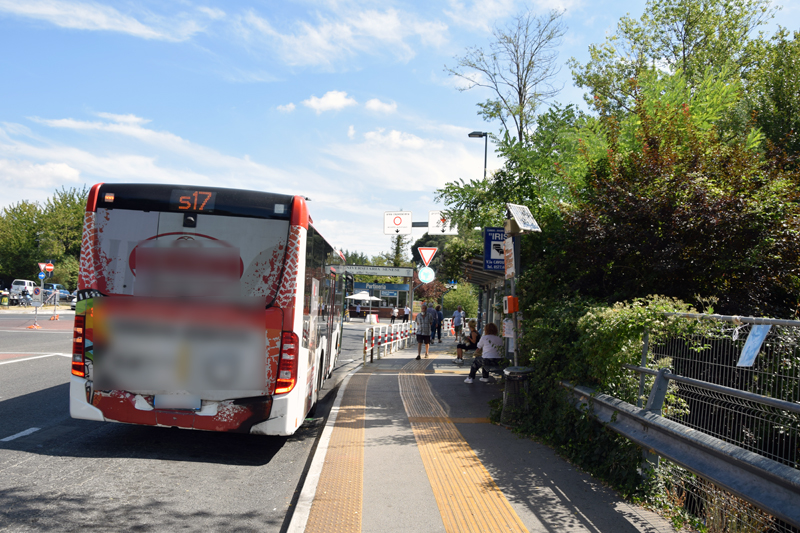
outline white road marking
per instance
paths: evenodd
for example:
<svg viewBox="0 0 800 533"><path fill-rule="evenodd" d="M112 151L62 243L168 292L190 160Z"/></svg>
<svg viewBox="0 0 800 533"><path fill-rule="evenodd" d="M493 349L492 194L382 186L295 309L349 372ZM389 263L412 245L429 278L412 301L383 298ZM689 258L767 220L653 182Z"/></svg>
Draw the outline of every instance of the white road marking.
<svg viewBox="0 0 800 533"><path fill-rule="evenodd" d="M17 438L29 435L39 430L40 428L33 427L28 429L11 436L1 439L0 438L0 442L8 442L17 439Z"/></svg>
<svg viewBox="0 0 800 533"><path fill-rule="evenodd" d="M71 355L59 353L52 353L50 354L37 356L11 360L5 361L0 362L0 365L15 363L26 361L43 358L51 357L53 356L72 357Z"/></svg>
<svg viewBox="0 0 800 533"><path fill-rule="evenodd" d="M6 329L0 329L0 332L20 333L24 333L29 334L34 331L38 334L66 334L73 335L73 330L54 331L33 330L29 330L26 328L24 329L18 329L14 330Z"/></svg>

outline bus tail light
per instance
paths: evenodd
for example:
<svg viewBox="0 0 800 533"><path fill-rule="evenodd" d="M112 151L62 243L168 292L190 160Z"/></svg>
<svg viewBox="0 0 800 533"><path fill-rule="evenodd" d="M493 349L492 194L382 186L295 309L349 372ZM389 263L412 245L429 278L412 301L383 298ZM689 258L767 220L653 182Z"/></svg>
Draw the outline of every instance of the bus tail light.
<svg viewBox="0 0 800 533"><path fill-rule="evenodd" d="M84 345L85 329L85 316L80 315L76 315L74 324L73 335L72 362L72 374L79 377L85 377Z"/></svg>
<svg viewBox="0 0 800 533"><path fill-rule="evenodd" d="M295 387L297 380L297 371L299 347L298 338L294 332L283 331L282 336L281 355L278 367L278 374L276 384L275 394L281 394L290 392Z"/></svg>

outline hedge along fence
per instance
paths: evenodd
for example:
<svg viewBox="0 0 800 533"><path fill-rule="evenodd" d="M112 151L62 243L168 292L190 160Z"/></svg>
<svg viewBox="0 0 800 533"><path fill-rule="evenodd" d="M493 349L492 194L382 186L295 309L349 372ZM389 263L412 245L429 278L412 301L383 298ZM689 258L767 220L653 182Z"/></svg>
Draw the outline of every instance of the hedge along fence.
<svg viewBox="0 0 800 533"><path fill-rule="evenodd" d="M642 337L645 330L662 337L695 333L704 325L663 316L664 312L694 312L688 304L671 298L653 296L608 306L577 296L572 298L540 300L525 307L523 329L520 340L520 364L534 368L529 385L530 405L536 405L537 409L516 414L515 426L518 431L533 435L556 448L562 455L588 472L617 488L624 496L636 499L650 497L655 489L655 476L643 477L641 469L642 453L639 447L606 428L593 418L576 410L567 400L567 392L558 384L563 381L587 386L636 405L639 386L639 379L623 368L623 364L637 364L641 363ZM674 395L667 395L665 410L684 408Z"/></svg>
<svg viewBox="0 0 800 533"><path fill-rule="evenodd" d="M717 353L709 354L720 335L719 326L710 321L691 320L663 314L692 312L688 305L678 300L655 296L607 306L579 298L543 300L527 306L521 341L521 364L527 364L534 370L529 386L529 405L537 405L537 410L516 413L515 422L518 431L531 434L552 445L571 461L597 477L606 481L627 497L644 502L659 509L679 528L689 521L696 529L709 533L734 531L766 531L787 532L796 530L746 502L677 466L663 460L657 469L642 470L642 449L604 426L589 414L574 408L560 382L564 381L585 386L635 405L639 399L639 377L623 368L623 364L641 365L643 333L648 332L651 344L647 366L652 368L673 367L676 362L662 350L651 350L655 344L666 346L676 338L691 354L687 360L699 363ZM691 415L688 402L679 395L677 387L671 381L663 409L664 417L680 419ZM776 357L786 366L785 356L766 357L763 365L773 364ZM798 352L795 348L791 355L793 368L800 364L796 358ZM797 346L796 334L791 340Z"/></svg>

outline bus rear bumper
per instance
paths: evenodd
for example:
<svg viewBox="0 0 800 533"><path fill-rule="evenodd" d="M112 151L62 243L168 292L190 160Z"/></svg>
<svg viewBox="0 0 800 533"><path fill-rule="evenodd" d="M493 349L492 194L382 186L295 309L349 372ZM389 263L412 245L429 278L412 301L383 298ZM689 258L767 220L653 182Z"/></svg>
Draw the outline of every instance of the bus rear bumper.
<svg viewBox="0 0 800 533"><path fill-rule="evenodd" d="M72 376L70 383L70 414L72 418L156 426L213 431L249 433L253 427L266 420L270 416L273 398L269 396L245 398L221 401L209 414L187 410L142 408L143 397L124 391L91 391L91 404L87 399L87 384L91 385L86 379Z"/></svg>
<svg viewBox="0 0 800 533"><path fill-rule="evenodd" d="M271 414L269 419L253 426L250 430L250 434L265 435L289 436L294 434L299 426L305 419L290 418L288 414L292 403L297 401L297 389L285 395L274 396Z"/></svg>
<svg viewBox="0 0 800 533"><path fill-rule="evenodd" d="M101 410L88 403L86 389L88 380L72 375L70 381L70 417L78 419L83 419L97 421L104 421L105 419Z"/></svg>

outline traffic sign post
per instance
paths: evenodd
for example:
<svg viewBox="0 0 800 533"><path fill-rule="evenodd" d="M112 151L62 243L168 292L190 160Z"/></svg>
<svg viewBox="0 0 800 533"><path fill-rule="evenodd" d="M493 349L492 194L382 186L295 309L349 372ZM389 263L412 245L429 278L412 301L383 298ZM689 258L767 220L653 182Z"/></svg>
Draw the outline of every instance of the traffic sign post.
<svg viewBox="0 0 800 533"><path fill-rule="evenodd" d="M403 211L401 212L385 212L384 217L384 234L389 235L412 235L412 212Z"/></svg>
<svg viewBox="0 0 800 533"><path fill-rule="evenodd" d="M457 235L458 233L457 227L451 226L451 222L449 218L442 213L442 211L429 211L428 226L428 231L429 235L437 234L438 235Z"/></svg>
<svg viewBox="0 0 800 533"><path fill-rule="evenodd" d="M419 247L418 251L424 263L425 267L428 267L431 261L437 252L438 248L434 247Z"/></svg>
<svg viewBox="0 0 800 533"><path fill-rule="evenodd" d="M43 272L41 272L38 274L38 278L41 280L44 280L46 276L47 275Z"/></svg>

